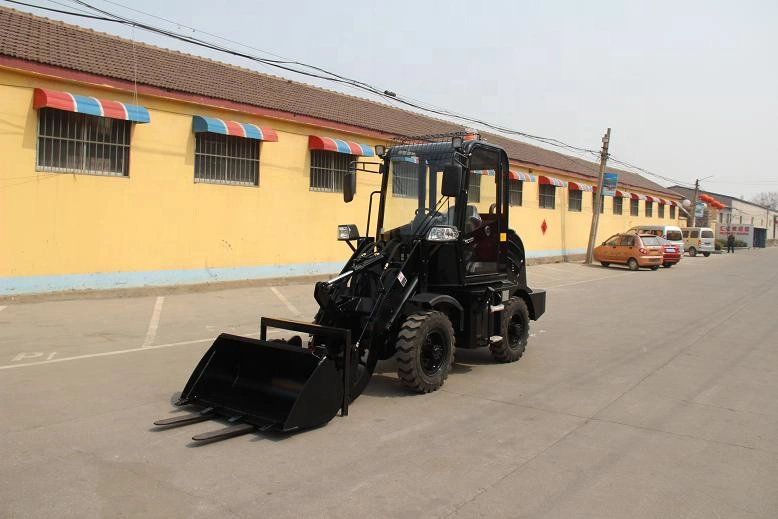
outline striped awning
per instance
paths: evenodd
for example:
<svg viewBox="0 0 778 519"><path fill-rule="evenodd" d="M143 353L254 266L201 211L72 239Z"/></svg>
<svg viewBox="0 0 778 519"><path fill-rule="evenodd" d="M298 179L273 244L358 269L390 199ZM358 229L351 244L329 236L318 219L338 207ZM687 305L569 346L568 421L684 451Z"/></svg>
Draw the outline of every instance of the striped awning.
<svg viewBox="0 0 778 519"><path fill-rule="evenodd" d="M660 197L657 197L656 200L660 205L668 205L669 203L668 201Z"/></svg>
<svg viewBox="0 0 778 519"><path fill-rule="evenodd" d="M513 180L518 180L526 182L536 182L538 178L529 173L525 173L520 171L509 170L509 178Z"/></svg>
<svg viewBox="0 0 778 519"><path fill-rule="evenodd" d="M623 198L630 198L632 197L631 193L625 191L619 190L615 190L615 196Z"/></svg>
<svg viewBox="0 0 778 519"><path fill-rule="evenodd" d="M577 182L569 182L568 185L568 189L571 190L583 191L588 192L592 192L594 191L594 187L587 184L585 184Z"/></svg>
<svg viewBox="0 0 778 519"><path fill-rule="evenodd" d="M630 195L632 199L641 200L647 200L647 199L646 195L639 194L635 193L630 193Z"/></svg>
<svg viewBox="0 0 778 519"><path fill-rule="evenodd" d="M193 116L192 124L193 132L197 133L201 132L205 132L242 137L250 139L274 142L278 142L278 136L274 129L261 127L251 123L244 123L203 116Z"/></svg>
<svg viewBox="0 0 778 519"><path fill-rule="evenodd" d="M645 195L645 200L650 203L657 202L658 202L659 198L654 196L649 195Z"/></svg>
<svg viewBox="0 0 778 519"><path fill-rule="evenodd" d="M538 182L541 184L552 185L556 187L566 187L568 183L558 178L542 175L538 175Z"/></svg>
<svg viewBox="0 0 778 519"><path fill-rule="evenodd" d="M139 123L150 123L150 116L148 111L144 106L126 104L118 101L100 99L93 97L78 95L62 91L34 88L33 106L35 109L44 108L51 108L101 117L123 120L127 120Z"/></svg>
<svg viewBox="0 0 778 519"><path fill-rule="evenodd" d="M311 135L309 138L309 149L314 150L324 150L347 154L369 157L375 156L373 148L369 145L327 137Z"/></svg>
<svg viewBox="0 0 778 519"><path fill-rule="evenodd" d="M487 170L471 170L472 173L475 174L491 176L495 176L495 170L491 169Z"/></svg>

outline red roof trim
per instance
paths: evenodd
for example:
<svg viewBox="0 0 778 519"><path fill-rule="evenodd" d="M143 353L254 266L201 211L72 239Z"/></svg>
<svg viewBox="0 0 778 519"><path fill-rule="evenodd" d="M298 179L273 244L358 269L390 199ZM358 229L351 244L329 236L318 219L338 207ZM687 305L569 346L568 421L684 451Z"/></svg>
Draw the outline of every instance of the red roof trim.
<svg viewBox="0 0 778 519"><path fill-rule="evenodd" d="M137 89L138 94L174 100L204 106L211 106L273 119L291 122L353 134L381 139L389 139L395 135L332 121L239 103L175 91L170 91L162 88L138 84ZM87 83L91 86L119 90L131 93L135 91L135 85L131 82L83 72L42 64L5 56L0 56L0 66L19 70L39 75L49 76L77 83Z"/></svg>

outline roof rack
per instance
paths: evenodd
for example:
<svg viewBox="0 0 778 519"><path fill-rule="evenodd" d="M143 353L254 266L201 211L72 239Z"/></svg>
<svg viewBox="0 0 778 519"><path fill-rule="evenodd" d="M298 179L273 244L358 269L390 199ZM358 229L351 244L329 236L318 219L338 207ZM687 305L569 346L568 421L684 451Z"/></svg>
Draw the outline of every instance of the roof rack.
<svg viewBox="0 0 778 519"><path fill-rule="evenodd" d="M442 133L411 136L400 136L393 139L396 145L422 144L426 143L445 142L449 141L454 137L461 137L465 140L483 140L480 134L477 130L466 129L462 131Z"/></svg>

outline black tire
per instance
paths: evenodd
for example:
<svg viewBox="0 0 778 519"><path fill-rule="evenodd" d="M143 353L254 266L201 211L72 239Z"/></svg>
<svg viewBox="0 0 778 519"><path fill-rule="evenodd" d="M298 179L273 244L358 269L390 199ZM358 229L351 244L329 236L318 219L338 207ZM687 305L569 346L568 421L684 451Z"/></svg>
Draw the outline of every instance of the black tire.
<svg viewBox="0 0 778 519"><path fill-rule="evenodd" d="M704 252L702 253L705 258L706 256L706 258L710 256L710 252Z"/></svg>
<svg viewBox="0 0 778 519"><path fill-rule="evenodd" d="M522 299L513 297L507 302L502 312L501 333L503 340L498 343L490 344L490 350L494 359L499 362L506 363L518 361L522 356L524 352L528 341L529 333L529 316L526 304Z"/></svg>
<svg viewBox="0 0 778 519"><path fill-rule="evenodd" d="M666 268L670 268L674 265L671 263L666 263L662 265Z"/></svg>
<svg viewBox="0 0 778 519"><path fill-rule="evenodd" d="M690 258L691 257L695 257L697 253L696 248L692 247L688 250Z"/></svg>
<svg viewBox="0 0 778 519"><path fill-rule="evenodd" d="M649 268L653 271L654 271L658 270L659 266L652 266Z"/></svg>
<svg viewBox="0 0 778 519"><path fill-rule="evenodd" d="M634 258L629 258L627 265L628 266L630 270L635 271L639 270L639 265L636 259Z"/></svg>
<svg viewBox="0 0 778 519"><path fill-rule="evenodd" d="M398 369L398 375L403 385L412 390L421 393L428 393L439 389L446 379L453 363L455 346L454 331L450 321L446 315L437 311L416 312L408 316L400 329L396 345Z"/></svg>
<svg viewBox="0 0 778 519"><path fill-rule="evenodd" d="M607 268L608 266L609 268L610 263L608 262L602 261L601 264L602 266Z"/></svg>

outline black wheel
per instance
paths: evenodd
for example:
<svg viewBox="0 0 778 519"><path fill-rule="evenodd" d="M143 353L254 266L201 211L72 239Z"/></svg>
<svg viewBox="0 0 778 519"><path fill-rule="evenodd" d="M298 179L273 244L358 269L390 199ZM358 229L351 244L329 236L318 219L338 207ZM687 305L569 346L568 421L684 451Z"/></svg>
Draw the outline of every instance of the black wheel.
<svg viewBox="0 0 778 519"><path fill-rule="evenodd" d="M601 264L602 266L607 268L608 266L609 268L610 263L608 262L602 261Z"/></svg>
<svg viewBox="0 0 778 519"><path fill-rule="evenodd" d="M671 263L665 263L664 265L663 263L663 267L667 268L671 268L673 264Z"/></svg>
<svg viewBox="0 0 778 519"><path fill-rule="evenodd" d="M639 270L639 265L636 259L634 258L629 258L627 264L630 270L635 271Z"/></svg>
<svg viewBox="0 0 778 519"><path fill-rule="evenodd" d="M506 363L518 361L524 353L527 344L529 333L529 316L526 304L522 299L514 297L505 303L505 307L502 313L501 334L503 339L498 343L490 344L490 350L495 360Z"/></svg>
<svg viewBox="0 0 778 519"><path fill-rule="evenodd" d="M703 252L703 256L707 258L708 257L710 256L710 252Z"/></svg>
<svg viewBox="0 0 778 519"><path fill-rule="evenodd" d="M688 252L691 257L695 257L697 253L696 249L693 247L691 247Z"/></svg>
<svg viewBox="0 0 778 519"><path fill-rule="evenodd" d="M450 321L446 315L437 311L419 312L409 315L401 327L396 345L398 368L398 375L403 385L417 392L426 393L439 389L443 384L453 363L455 344L454 331Z"/></svg>

